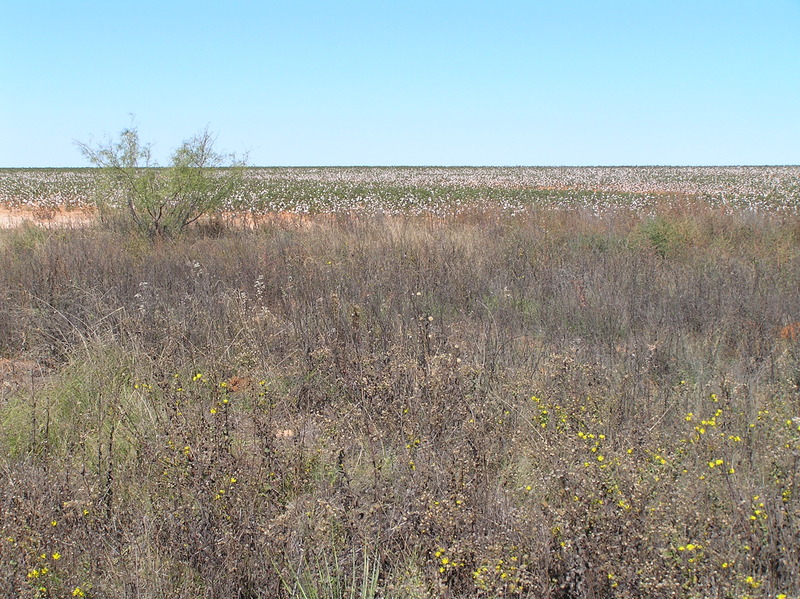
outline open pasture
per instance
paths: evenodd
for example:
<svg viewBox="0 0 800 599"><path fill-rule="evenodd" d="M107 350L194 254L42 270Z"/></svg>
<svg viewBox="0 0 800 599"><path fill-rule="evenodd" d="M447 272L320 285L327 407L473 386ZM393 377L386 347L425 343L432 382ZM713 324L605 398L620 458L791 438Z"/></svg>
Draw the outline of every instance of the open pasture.
<svg viewBox="0 0 800 599"><path fill-rule="evenodd" d="M92 222L74 228L20 227L0 231L0 594L11 597L181 598L666 597L771 598L800 596L800 223L797 167L734 168L386 168L252 169L230 210L254 214L252 228L209 220L174 238L152 240ZM95 192L92 170L0 171L1 198L11 212L81 211ZM271 211L303 218L267 218Z"/></svg>

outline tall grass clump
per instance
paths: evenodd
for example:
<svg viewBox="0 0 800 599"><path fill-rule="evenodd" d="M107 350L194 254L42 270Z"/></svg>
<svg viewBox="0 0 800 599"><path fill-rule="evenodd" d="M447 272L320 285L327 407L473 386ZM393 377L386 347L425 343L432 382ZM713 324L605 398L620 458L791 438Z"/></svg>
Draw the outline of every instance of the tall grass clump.
<svg viewBox="0 0 800 599"><path fill-rule="evenodd" d="M800 369L799 322L800 238L797 217L739 212L690 204L646 214L629 207L606 211L533 209L518 217L484 210L445 220L410 216L322 216L306 219L276 219L253 229L188 230L184 236L149 241L109 229L13 230L0 232L0 352L6 364L24 360L39 365L35 374L21 379L4 369L0 411L0 595L25 597L743 597L797 596L800 577L798 487Z"/></svg>

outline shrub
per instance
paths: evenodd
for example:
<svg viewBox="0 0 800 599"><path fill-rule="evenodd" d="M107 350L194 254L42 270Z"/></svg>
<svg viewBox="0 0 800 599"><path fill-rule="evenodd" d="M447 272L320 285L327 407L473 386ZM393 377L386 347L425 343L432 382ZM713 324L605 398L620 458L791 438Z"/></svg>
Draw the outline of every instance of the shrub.
<svg viewBox="0 0 800 599"><path fill-rule="evenodd" d="M161 168L153 161L150 144L142 143L136 128L127 128L121 132L118 141L109 140L95 147L82 143L77 143L85 157L94 165L101 168L104 177L96 202L102 218L109 222L119 222L120 212L124 215L123 222L131 225L149 238L172 237L180 233L204 215L215 212L234 192L242 177L244 162L234 156L215 152L214 137L207 129L187 140L173 152L169 167Z"/></svg>

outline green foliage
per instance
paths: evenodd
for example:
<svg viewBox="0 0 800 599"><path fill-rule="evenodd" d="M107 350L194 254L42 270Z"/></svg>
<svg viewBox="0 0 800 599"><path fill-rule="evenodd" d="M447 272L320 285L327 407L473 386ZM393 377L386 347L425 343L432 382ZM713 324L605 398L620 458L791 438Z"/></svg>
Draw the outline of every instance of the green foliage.
<svg viewBox="0 0 800 599"><path fill-rule="evenodd" d="M694 239L692 223L685 218L670 214L664 215L660 214L642 223L638 232L642 237L646 245L658 256L663 258L681 255L692 247Z"/></svg>
<svg viewBox="0 0 800 599"><path fill-rule="evenodd" d="M112 220L120 209L135 228L150 238L174 237L203 216L215 212L229 199L241 182L244 164L233 155L220 154L214 150L214 137L207 129L187 140L173 152L169 166L160 169L152 157L151 146L141 141L136 128L122 130L117 141L110 140L95 147L82 143L77 144L85 157L94 165L101 168L104 178L97 204L102 216Z"/></svg>
<svg viewBox="0 0 800 599"><path fill-rule="evenodd" d="M369 548L365 546L362 550L363 555L359 558L355 549L351 552L350 559L342 562L335 550L331 554L325 553L313 560L304 560L302 566L292 570L290 577L285 577L281 572L280 577L285 590L292 597L303 599L375 599L380 596L378 583L381 567L379 559L370 553Z"/></svg>

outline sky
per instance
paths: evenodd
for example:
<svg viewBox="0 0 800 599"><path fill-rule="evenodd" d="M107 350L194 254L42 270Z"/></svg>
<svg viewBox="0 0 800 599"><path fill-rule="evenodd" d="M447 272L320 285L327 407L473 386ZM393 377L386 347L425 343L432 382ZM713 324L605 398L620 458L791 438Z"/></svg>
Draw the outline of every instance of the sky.
<svg viewBox="0 0 800 599"><path fill-rule="evenodd" d="M350 0L218 1L192 0L84 1L0 0L0 167L60 167L89 165L74 142L101 144L133 124L162 164L180 143L206 127L217 135L216 149L244 154L254 166L427 165L447 166L722 165L800 164L800 0L561 0L541 1Z"/></svg>

